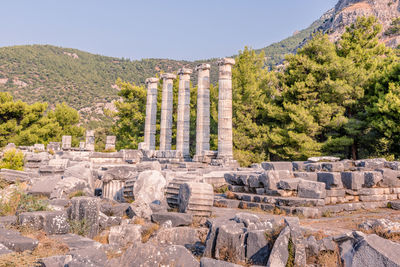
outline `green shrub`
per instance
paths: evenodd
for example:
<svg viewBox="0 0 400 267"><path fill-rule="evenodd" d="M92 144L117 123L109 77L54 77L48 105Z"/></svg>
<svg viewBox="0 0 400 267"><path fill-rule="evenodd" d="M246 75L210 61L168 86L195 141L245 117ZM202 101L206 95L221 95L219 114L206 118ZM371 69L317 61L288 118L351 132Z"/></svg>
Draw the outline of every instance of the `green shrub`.
<svg viewBox="0 0 400 267"><path fill-rule="evenodd" d="M22 152L15 149L10 149L5 152L0 164L0 169L3 168L8 169L19 170L23 170L24 162L24 156Z"/></svg>
<svg viewBox="0 0 400 267"><path fill-rule="evenodd" d="M72 197L77 197L86 196L85 192L81 191L83 190L79 190L74 192L73 192L69 194L69 199L74 198Z"/></svg>
<svg viewBox="0 0 400 267"><path fill-rule="evenodd" d="M78 235L85 236L88 234L90 226L89 225L86 220L87 219L83 219L81 220L69 220L70 230L73 233Z"/></svg>
<svg viewBox="0 0 400 267"><path fill-rule="evenodd" d="M16 187L7 201L4 199L0 200L0 216L13 215L17 213L39 211L46 211L51 209L48 206L48 202L43 198L39 196L28 195L20 189Z"/></svg>

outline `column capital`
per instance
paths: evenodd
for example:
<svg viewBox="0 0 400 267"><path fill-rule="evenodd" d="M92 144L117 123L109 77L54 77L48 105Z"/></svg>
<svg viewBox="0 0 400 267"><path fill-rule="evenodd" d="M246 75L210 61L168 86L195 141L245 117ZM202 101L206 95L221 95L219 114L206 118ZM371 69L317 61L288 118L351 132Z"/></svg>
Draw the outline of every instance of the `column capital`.
<svg viewBox="0 0 400 267"><path fill-rule="evenodd" d="M193 70L189 68L182 68L178 70L178 75L192 74L193 72Z"/></svg>
<svg viewBox="0 0 400 267"><path fill-rule="evenodd" d="M203 70L209 70L211 68L210 64L203 63L198 65L197 65L195 69L196 71Z"/></svg>
<svg viewBox="0 0 400 267"><path fill-rule="evenodd" d="M176 75L171 73L163 73L161 76L162 79L176 79Z"/></svg>
<svg viewBox="0 0 400 267"><path fill-rule="evenodd" d="M151 83L158 83L159 79L154 77L150 78L147 78L145 81L146 84Z"/></svg>
<svg viewBox="0 0 400 267"><path fill-rule="evenodd" d="M234 65L235 63L235 59L231 58L223 58L219 60L218 59L218 64L219 66L226 65Z"/></svg>

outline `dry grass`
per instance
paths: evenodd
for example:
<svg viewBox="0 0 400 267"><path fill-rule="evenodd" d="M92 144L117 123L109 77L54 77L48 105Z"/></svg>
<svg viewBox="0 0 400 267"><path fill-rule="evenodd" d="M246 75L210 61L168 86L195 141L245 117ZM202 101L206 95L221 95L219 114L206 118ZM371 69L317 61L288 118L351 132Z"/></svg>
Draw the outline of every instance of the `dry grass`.
<svg viewBox="0 0 400 267"><path fill-rule="evenodd" d="M375 234L383 238L396 242L400 242L400 233L398 232L389 232L381 227L382 226L379 226L375 227L371 228L373 229L367 230L361 228L357 229L367 234Z"/></svg>
<svg viewBox="0 0 400 267"><path fill-rule="evenodd" d="M77 197L86 196L85 192L81 191L83 190L80 190L70 193L68 197L70 198L68 199L71 199L75 197Z"/></svg>
<svg viewBox="0 0 400 267"><path fill-rule="evenodd" d="M236 199L236 195L230 191L226 191L225 194L226 198L229 199Z"/></svg>
<svg viewBox="0 0 400 267"><path fill-rule="evenodd" d="M320 266L325 267L339 267L343 266L339 257L339 255L338 251L321 251L318 256L307 257L307 264Z"/></svg>
<svg viewBox="0 0 400 267"><path fill-rule="evenodd" d="M266 230L265 235L266 240L270 245L270 247L273 247L274 244L279 235L285 226L284 224L274 227L270 232L267 232Z"/></svg>
<svg viewBox="0 0 400 267"><path fill-rule="evenodd" d="M48 237L44 231L38 231L24 227L25 228L21 228L21 234L25 236L37 239L39 243L36 249L32 251L25 251L21 253L16 252L0 256L0 267L6 267L32 266L41 266L37 263L40 258L43 258L58 255L63 255L70 250L67 245L63 243L58 240Z"/></svg>
<svg viewBox="0 0 400 267"><path fill-rule="evenodd" d="M310 236L314 236L316 240L322 240L324 238L329 237L329 235L325 234L326 233L322 230L317 230L319 231L310 232L306 232L304 235L305 238L308 238Z"/></svg>
<svg viewBox="0 0 400 267"><path fill-rule="evenodd" d="M281 215L286 216L287 214L286 212L278 207L275 206L273 212L274 215Z"/></svg>
<svg viewBox="0 0 400 267"><path fill-rule="evenodd" d="M141 233L142 239L142 243L146 243L154 234L159 228L159 225L157 224L151 224L143 229Z"/></svg>
<svg viewBox="0 0 400 267"><path fill-rule="evenodd" d="M93 240L103 244L108 244L109 242L108 237L109 239L109 230L106 230L102 232L93 238Z"/></svg>
<svg viewBox="0 0 400 267"><path fill-rule="evenodd" d="M228 191L229 191L228 185L222 185L224 186L214 187L214 193L221 194L223 194L227 192Z"/></svg>
<svg viewBox="0 0 400 267"><path fill-rule="evenodd" d="M143 218L139 217L135 217L134 221L133 219L133 224L142 225L143 227L146 223L146 222Z"/></svg>
<svg viewBox="0 0 400 267"><path fill-rule="evenodd" d="M214 207L227 208L227 205L223 203L217 201L213 203L215 204L213 205Z"/></svg>

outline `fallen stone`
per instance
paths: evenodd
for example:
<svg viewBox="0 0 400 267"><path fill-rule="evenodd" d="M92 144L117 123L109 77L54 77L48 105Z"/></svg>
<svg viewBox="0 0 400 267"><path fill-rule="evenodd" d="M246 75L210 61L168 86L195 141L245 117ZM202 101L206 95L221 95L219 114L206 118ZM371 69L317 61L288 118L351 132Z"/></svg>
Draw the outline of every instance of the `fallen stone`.
<svg viewBox="0 0 400 267"><path fill-rule="evenodd" d="M193 218L191 214L180 213L172 212L160 212L158 213L153 213L151 216L151 220L155 223L161 224L169 220L172 222L172 227L183 226L187 226L192 224L193 220Z"/></svg>
<svg viewBox="0 0 400 267"><path fill-rule="evenodd" d="M163 175L158 171L143 171L139 176L135 184L134 189L134 195L135 201L144 202L149 204L156 200L162 201L164 198L164 190L166 186L166 181Z"/></svg>
<svg viewBox="0 0 400 267"><path fill-rule="evenodd" d="M307 198L320 199L325 198L326 194L325 185L326 187L325 183L308 181L305 180L301 180L298 186L298 197L303 198Z"/></svg>
<svg viewBox="0 0 400 267"><path fill-rule="evenodd" d="M67 215L65 211L39 211L35 212L25 212L18 215L18 220L20 225L27 226L33 229L38 230L44 230L48 234L52 235L53 234L65 234L69 232L70 227L68 221Z"/></svg>
<svg viewBox="0 0 400 267"><path fill-rule="evenodd" d="M41 195L49 197L56 186L61 180L61 176L52 176L50 177L44 177L38 180L33 183L31 188L28 190L29 194L36 195Z"/></svg>
<svg viewBox="0 0 400 267"><path fill-rule="evenodd" d="M39 242L38 241L38 240L22 236L18 231L10 230L4 228L0 228L0 243L9 249L17 252L21 252L27 250L34 250L37 246Z"/></svg>
<svg viewBox="0 0 400 267"><path fill-rule="evenodd" d="M99 221L100 203L100 199L91 197L76 197L71 199L71 207L69 207L67 211L68 213L68 218L73 221L77 223L85 225L87 229L86 233L88 237L92 238L98 234L99 230Z"/></svg>
<svg viewBox="0 0 400 267"><path fill-rule="evenodd" d="M76 164L65 169L64 176L65 177L74 177L84 181L88 184L91 190L94 190L94 182L95 180L92 174L90 162L81 162L77 164Z"/></svg>
<svg viewBox="0 0 400 267"><path fill-rule="evenodd" d="M356 238L356 242L353 247L352 256L351 260L345 262L345 266L374 266L378 267L391 266L400 266L400 244L384 239L374 234L372 235L361 235Z"/></svg>
<svg viewBox="0 0 400 267"><path fill-rule="evenodd" d="M119 260L119 266L140 266L144 267L163 266L186 267L198 267L199 263L189 251L185 247L177 245L173 245L165 247L161 247L153 245L149 243L141 244L143 243L135 243L132 247L127 250Z"/></svg>
<svg viewBox="0 0 400 267"><path fill-rule="evenodd" d="M321 165L321 169L322 171L333 172L343 172L345 169L344 164L341 162L334 162L330 163L322 163Z"/></svg>
<svg viewBox="0 0 400 267"><path fill-rule="evenodd" d="M127 214L129 218L133 218L135 216L149 220L151 219L152 211L148 203L142 202L134 201L136 202L131 203L126 211L126 215Z"/></svg>
<svg viewBox="0 0 400 267"><path fill-rule="evenodd" d="M247 234L247 239L246 256L249 262L253 264L257 264L265 266L267 263L269 255L271 251L271 248L268 243L266 237L266 231L264 230L254 230L252 231L248 231Z"/></svg>
<svg viewBox="0 0 400 267"><path fill-rule="evenodd" d="M400 178L399 180L400 175L400 171L384 168L382 169L377 169L375 170L381 172L383 177L382 181L379 182L379 185L387 187L400 187Z"/></svg>
<svg viewBox="0 0 400 267"><path fill-rule="evenodd" d="M213 187L209 184L203 183L199 183L189 182L181 185L179 191L178 199L179 207L179 212L186 213L190 213L196 216L210 216L211 214L214 200L214 196Z"/></svg>
<svg viewBox="0 0 400 267"><path fill-rule="evenodd" d="M224 224L219 227L218 234L216 238L215 249L215 258L221 260L229 258L233 261L245 262L245 228L241 227L241 224L228 225Z"/></svg>
<svg viewBox="0 0 400 267"><path fill-rule="evenodd" d="M198 229L187 227L172 227L170 228L166 228L159 230L153 240L156 244L163 245L178 245L187 246L196 244L197 242L201 242ZM209 231L206 228L205 231Z"/></svg>
<svg viewBox="0 0 400 267"><path fill-rule="evenodd" d="M281 232L276 240L272 249L266 266L271 267L285 267L287 263L289 256L288 248L290 235L290 230L288 226L286 226Z"/></svg>
<svg viewBox="0 0 400 267"><path fill-rule="evenodd" d="M137 242L141 242L141 231L142 227L141 225L131 224L126 224L124 225L116 226L112 226L110 229L109 237L108 237L110 245L118 247L124 247L129 244L132 244Z"/></svg>
<svg viewBox="0 0 400 267"><path fill-rule="evenodd" d="M88 183L85 181L75 177L66 177L59 181L56 185L52 191L50 195L50 199L64 199L68 198L70 194L78 191L82 191L87 195L93 195L93 193Z"/></svg>

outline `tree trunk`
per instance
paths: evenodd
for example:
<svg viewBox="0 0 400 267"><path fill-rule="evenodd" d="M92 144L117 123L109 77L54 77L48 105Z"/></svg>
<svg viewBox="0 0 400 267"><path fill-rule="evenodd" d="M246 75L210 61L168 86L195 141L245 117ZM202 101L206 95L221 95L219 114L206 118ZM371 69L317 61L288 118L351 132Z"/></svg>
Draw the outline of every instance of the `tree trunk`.
<svg viewBox="0 0 400 267"><path fill-rule="evenodd" d="M357 144L354 142L351 147L352 157L353 160L357 160Z"/></svg>

